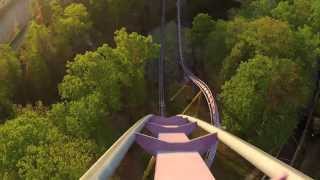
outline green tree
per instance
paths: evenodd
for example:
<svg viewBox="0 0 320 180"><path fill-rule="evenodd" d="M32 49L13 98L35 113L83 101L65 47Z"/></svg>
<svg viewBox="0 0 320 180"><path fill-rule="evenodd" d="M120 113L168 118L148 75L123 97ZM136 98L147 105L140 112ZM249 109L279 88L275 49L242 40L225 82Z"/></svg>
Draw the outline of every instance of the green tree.
<svg viewBox="0 0 320 180"><path fill-rule="evenodd" d="M204 71L208 76L209 74L208 80L209 78L209 84L215 88L215 90L218 90L221 86L221 78L219 75L223 64L225 59L229 55L233 45L235 44L231 41L233 41L235 34L231 33L231 29L229 24L225 21L218 20L216 23L215 29L209 33L208 37L206 39L206 43L205 47L201 50L198 52L204 55L202 61L204 61L203 66ZM209 75L210 73L211 74L213 73L216 75Z"/></svg>
<svg viewBox="0 0 320 180"><path fill-rule="evenodd" d="M86 45L89 38L89 31L91 28L92 23L89 19L89 15L86 8L83 4L77 3L79 4L73 3L62 9L59 3L51 8L57 9L54 14L56 16L50 27L52 30L52 32L55 36L56 44L59 48L59 52L66 49L69 49L69 53L73 54L82 50L87 47ZM63 58L71 58L69 54L69 56Z"/></svg>
<svg viewBox="0 0 320 180"><path fill-rule="evenodd" d="M88 52L83 55L78 55L74 61L68 63L67 75L64 78L63 82L60 84L59 89L61 96L64 100L64 103L56 105L52 109L53 118L62 129L69 134L78 137L96 137L97 131L106 120L111 127L110 120L112 113L120 110L120 108L126 107L129 112L134 112L133 109L139 108L141 104L145 103L145 96L144 65L147 59L157 56L158 46L153 43L151 37L146 37L133 33L129 34L123 29L115 33L116 48L112 48L107 45L98 48L96 51ZM109 138L112 137L109 132L105 130Z"/></svg>
<svg viewBox="0 0 320 180"><path fill-rule="evenodd" d="M20 59L23 65L23 72L25 88L25 98L31 100L31 101L42 100L46 102L53 97L52 87L50 81L51 78L48 66L48 58L52 55L52 51L53 47L51 41L52 38L48 28L35 22L31 22L26 39L20 51Z"/></svg>
<svg viewBox="0 0 320 180"><path fill-rule="evenodd" d="M121 69L123 65L121 62L120 57L116 54L112 48L106 45L101 46L96 51L88 52L85 54L76 56L75 60L68 63L67 68L67 74L64 78L63 82L59 86L60 94L63 99L68 100L78 100L84 97L96 92L100 93L109 105L108 105L111 110L119 109L120 104L119 100L120 88L120 82L126 82L127 78Z"/></svg>
<svg viewBox="0 0 320 180"><path fill-rule="evenodd" d="M195 46L203 46L205 43L205 41L211 31L214 30L215 26L215 21L207 14L200 13L193 19L191 33L191 41L194 47Z"/></svg>
<svg viewBox="0 0 320 180"><path fill-rule="evenodd" d="M21 80L21 72L20 63L15 52L7 45L0 45L0 120L6 118L12 114L12 102L14 99L14 97L18 95L18 90L20 86Z"/></svg>
<svg viewBox="0 0 320 180"><path fill-rule="evenodd" d="M27 37L20 51L20 58L25 66L25 71L24 76L25 80L26 96L26 101L33 102L40 99L46 103L50 103L56 99L58 95L57 86L61 81L65 73L65 67L67 60L73 58L76 53L82 52L88 48L89 34L89 29L91 28L91 24L88 13L85 6L81 4L70 4L64 8L58 1L52 1L50 4L50 21L47 23L41 23L33 21L30 26L28 32Z"/></svg>
<svg viewBox="0 0 320 180"><path fill-rule="evenodd" d="M320 16L320 2L316 0L294 0L290 1L283 1L279 2L277 6L271 11L272 16L281 20L289 22L289 24L295 28L302 27L306 25L312 27L314 32L318 32L320 28L319 18Z"/></svg>
<svg viewBox="0 0 320 180"><path fill-rule="evenodd" d="M67 103L61 103L55 104L50 112L50 118L54 120L55 125L61 129L65 133L72 136L88 138L96 137L97 130L103 123L104 118L109 115L105 108L106 105L103 103L102 96L97 94L91 94L82 98L81 98L76 101L72 101Z"/></svg>
<svg viewBox="0 0 320 180"><path fill-rule="evenodd" d="M1 170L8 171L16 169L16 165L20 158L22 158L26 150L29 145L38 145L42 143L46 143L51 141L47 137L48 132L57 130L55 129L52 130L51 122L50 124L46 118L40 117L35 113L32 112L28 112L12 120L8 120L4 125L0 126L0 131L1 143L0 147L1 157Z"/></svg>
<svg viewBox="0 0 320 180"><path fill-rule="evenodd" d="M89 15L85 6L81 4L72 3L64 8L60 4L56 3L52 3L52 7L53 11L54 19L49 28L53 37L52 42L55 48L53 54L49 58L50 65L49 66L52 76L55 87L61 82L65 74L66 68L66 64L68 60L73 58L77 53L81 53L86 51L89 47L90 37L89 32L91 28L92 23L89 19Z"/></svg>
<svg viewBox="0 0 320 180"><path fill-rule="evenodd" d="M19 177L25 179L45 179L55 177L59 179L70 179L79 178L82 173L84 173L90 162L95 157L96 147L94 143L88 140L71 138L62 134L45 115L41 115L33 111L27 110L14 119L8 120L5 124L0 126L0 155L0 178L4 179L7 178L16 179Z"/></svg>
<svg viewBox="0 0 320 180"><path fill-rule="evenodd" d="M151 36L146 37L134 32L129 34L123 28L120 30L115 32L115 39L116 47L114 50L117 55L121 58L121 63L120 71L125 75L127 80L122 82L122 93L126 94L125 96L121 95L121 100L127 103L126 106L131 116L143 115L143 112L138 111L146 106L148 92L146 88L145 73L145 67L147 60L153 59L158 57L159 51L159 46L154 43Z"/></svg>
<svg viewBox="0 0 320 180"><path fill-rule="evenodd" d="M305 71L314 72L315 72L316 64L317 61L320 56L320 34L316 33L313 33L313 32L312 28L306 25L302 27L299 27L297 31L295 31L295 39L294 46L295 52L294 57L296 57L297 61Z"/></svg>
<svg viewBox="0 0 320 180"><path fill-rule="evenodd" d="M235 133L266 150L270 151L275 150L283 144L291 134L297 123L298 112L306 103L308 89L304 85L305 81L300 75L301 71L298 65L291 60L287 59L271 58L259 55L246 62L241 64L235 75L231 80L226 82L222 88L222 92L220 96L225 109L229 111L223 111L224 119L224 125L231 131ZM231 116L227 112L233 112Z"/></svg>
<svg viewBox="0 0 320 180"><path fill-rule="evenodd" d="M311 22L311 27L313 27L314 32L319 32L320 30L320 24L319 20L320 16L320 2L316 0L312 1L311 7L312 11L311 16L308 17L310 22Z"/></svg>
<svg viewBox="0 0 320 180"><path fill-rule="evenodd" d="M302 26L309 23L309 17L310 17L312 13L311 2L313 0L293 0L292 3L288 1L283 1L279 2L278 6L274 9L272 11L273 16L279 19L286 21L288 21L290 25L292 25L295 27Z"/></svg>
<svg viewBox="0 0 320 180"><path fill-rule="evenodd" d="M19 175L24 179L71 179L77 179L83 175L89 167L92 161L95 157L96 145L89 140L70 138L61 136L59 140L49 145L31 146L33 145L27 147L25 155L19 161L17 165L19 169Z"/></svg>
<svg viewBox="0 0 320 180"><path fill-rule="evenodd" d="M263 55L271 57L290 58L294 58L294 47L295 39L294 34L287 23L268 17L263 17L250 22L243 22L239 29L235 39L236 41L228 57L224 61L222 70L221 75L224 81L230 79L235 73L237 68L240 63L249 59L257 55ZM239 23L234 23L233 25L237 25ZM238 28L235 26L231 27L234 28Z"/></svg>
<svg viewBox="0 0 320 180"><path fill-rule="evenodd" d="M271 10L277 5L280 0L244 0L246 1L242 2L242 8L238 9L236 15L245 17L251 19L253 19L265 16L270 16L271 14Z"/></svg>

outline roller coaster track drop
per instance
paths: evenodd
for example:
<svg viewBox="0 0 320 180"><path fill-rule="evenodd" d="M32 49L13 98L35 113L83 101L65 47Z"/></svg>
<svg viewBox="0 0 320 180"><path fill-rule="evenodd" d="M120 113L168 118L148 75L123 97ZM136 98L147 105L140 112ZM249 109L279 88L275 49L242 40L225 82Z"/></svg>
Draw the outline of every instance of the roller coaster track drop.
<svg viewBox="0 0 320 180"><path fill-rule="evenodd" d="M307 180L311 178L271 156L258 148L231 134L221 129L218 109L213 95L209 87L201 80L192 73L185 64L183 54L181 32L181 1L177 0L177 28L179 63L187 78L193 82L201 91L204 95L208 104L210 113L211 125L206 122L189 116L181 115L169 117L165 117L164 79L164 40L165 6L166 0L162 0L161 40L161 46L159 64L159 112L160 116L148 115L138 121L113 144L91 167L80 179L83 180L109 179L119 165L134 142L138 143L144 150L156 158L155 177L156 180L211 180L215 178L209 168L215 155L218 140L237 153L268 176L275 180ZM210 134L189 140L188 136L196 128L201 128ZM154 136L150 136L140 133L145 128ZM208 152L206 164L201 156L204 152Z"/></svg>

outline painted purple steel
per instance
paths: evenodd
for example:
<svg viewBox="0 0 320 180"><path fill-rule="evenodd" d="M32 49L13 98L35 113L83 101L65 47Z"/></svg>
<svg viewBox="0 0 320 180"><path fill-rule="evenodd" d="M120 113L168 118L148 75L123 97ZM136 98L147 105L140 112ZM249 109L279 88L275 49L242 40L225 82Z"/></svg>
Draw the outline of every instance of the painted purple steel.
<svg viewBox="0 0 320 180"><path fill-rule="evenodd" d="M198 125L195 123L191 123L186 119L176 116L166 118L158 116L153 116L146 125L146 128L157 138L138 133L135 134L136 142L148 153L156 157L155 180L174 180L178 179L189 180L213 180L214 178L201 155L207 152L212 147L216 147L217 143L217 135L216 133L189 140L186 134L190 134Z"/></svg>
<svg viewBox="0 0 320 180"><path fill-rule="evenodd" d="M167 118L159 116L152 116L154 117L150 118L149 122L158 124L163 125L183 125L189 122L187 121L189 120L187 120L183 118L178 116L174 116Z"/></svg>
<svg viewBox="0 0 320 180"><path fill-rule="evenodd" d="M159 152L156 157L156 165L155 170L156 168L154 179L157 180L214 180L214 177L198 152L180 152L174 151L176 152ZM183 133L160 133L158 139L168 142L179 142L181 143L189 141L189 138Z"/></svg>
<svg viewBox="0 0 320 180"><path fill-rule="evenodd" d="M192 73L186 65L184 61L182 39L181 34L181 0L177 0L177 29L178 45L179 59L179 63L188 79L190 79L201 91L204 95L208 105L210 113L211 124L219 128L220 126L220 120L218 108L213 95L208 85L205 83L199 78ZM215 156L217 148L217 144L216 146L212 146L208 152L207 157L207 163L209 167L210 167L213 162L213 160Z"/></svg>
<svg viewBox="0 0 320 180"><path fill-rule="evenodd" d="M149 123L146 124L146 128L155 136L158 137L158 134L161 133L173 133L177 132L184 133L187 135L191 134L193 130L197 127L197 124L194 122L187 123L183 125L177 126L172 126L174 125L169 126L165 126L158 124L149 122Z"/></svg>
<svg viewBox="0 0 320 180"><path fill-rule="evenodd" d="M160 140L156 138L138 133L136 133L136 142L146 151L152 155L156 155L161 152L192 152L197 152L201 154L205 153L212 145L216 143L217 139L217 135L215 134L211 134L194 139L187 142L168 142Z"/></svg>

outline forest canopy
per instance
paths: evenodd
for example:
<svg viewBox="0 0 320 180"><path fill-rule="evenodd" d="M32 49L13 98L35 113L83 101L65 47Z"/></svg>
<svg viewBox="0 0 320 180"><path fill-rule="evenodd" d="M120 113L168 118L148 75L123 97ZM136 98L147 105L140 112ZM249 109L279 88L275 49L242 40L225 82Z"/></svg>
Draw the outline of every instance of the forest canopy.
<svg viewBox="0 0 320 180"><path fill-rule="evenodd" d="M200 14L195 17L190 33L192 48L196 55L195 59L203 65L198 67L198 71L204 71L210 85L219 91L219 101L223 115L222 122L226 129L274 154L291 136L310 101L315 87L317 75L320 45L320 37L317 24L319 21L314 19L319 12L316 8L320 2L315 0L300 1L302 0L283 1L251 0L244 3L241 8L232 10L230 21L215 19L206 14Z"/></svg>
<svg viewBox="0 0 320 180"><path fill-rule="evenodd" d="M46 108L41 102L34 106L12 108L18 111L0 127L1 144L0 149L1 158L0 163L0 178L42 179L54 178L59 179L77 179L85 172L92 161L97 158L100 152L110 145L119 132L113 131L112 118L125 105L129 112L139 108L146 103L144 68L146 61L156 57L158 53L159 46L153 42L150 36L146 37L135 33L129 33L124 29L115 32L115 49L106 44L93 51L88 51L84 54L78 54L72 61L68 61L66 68L66 74L59 86L59 93L61 97L61 101L52 105L52 108ZM8 98L12 90L9 82L20 80L21 76L20 68L17 56L8 46L2 46L6 53L0 55L4 60L0 67L7 68L1 75L9 84L3 84L1 93L8 93L2 98ZM37 58L33 59L37 68L36 73L45 73L46 64L45 59ZM3 99L3 105L12 106L10 99ZM34 77L46 78L43 74L38 74ZM130 95L125 95L129 89L134 93ZM34 25L40 28L46 28L32 23L30 28ZM41 79L37 79L37 83L42 83ZM136 84L141 86L134 90ZM39 44L39 49L44 47ZM36 50L35 56L39 55ZM47 92L42 88L43 93Z"/></svg>
<svg viewBox="0 0 320 180"><path fill-rule="evenodd" d="M19 49L15 49L6 44L0 44L0 179L78 179L117 138L140 117L148 113L156 111L156 69L160 47L155 39L160 39L159 34L147 35L158 31L161 1L134 0L32 0L32 16L25 37ZM320 0L247 0L242 2L240 7L233 8L224 16L219 16L214 12L210 12L211 7L206 7L213 1L207 0L200 1L192 0L185 15L195 15L192 21L184 23L183 37L186 60L191 69L214 89L222 116L222 127L234 134L272 154L278 153L279 149L292 135L309 103L315 87L320 51ZM175 8L175 1L168 3L168 23L166 27L166 48L165 67L166 87L170 93L177 90L185 80L178 67L176 45ZM185 95L180 102L168 106L168 112L180 113L180 109L188 99Z"/></svg>

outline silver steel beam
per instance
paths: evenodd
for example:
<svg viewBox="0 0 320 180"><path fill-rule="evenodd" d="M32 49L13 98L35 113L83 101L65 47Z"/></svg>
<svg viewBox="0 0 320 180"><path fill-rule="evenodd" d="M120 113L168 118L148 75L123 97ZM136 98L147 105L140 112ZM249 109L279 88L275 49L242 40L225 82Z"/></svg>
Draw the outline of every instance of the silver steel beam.
<svg viewBox="0 0 320 180"><path fill-rule="evenodd" d="M135 134L136 132L140 132L143 128L145 124L153 115L148 115L139 120L129 129L109 148L91 167L80 179L81 180L105 180L110 178L118 166L135 140Z"/></svg>
<svg viewBox="0 0 320 180"><path fill-rule="evenodd" d="M219 140L241 156L245 159L268 176L272 178L278 178L286 175L288 180L307 180L312 179L301 172L275 158L258 148L235 136L219 128L215 127L208 123L196 118L184 115L178 115L188 119L191 122L197 122L198 126L206 131L210 133L217 133Z"/></svg>

